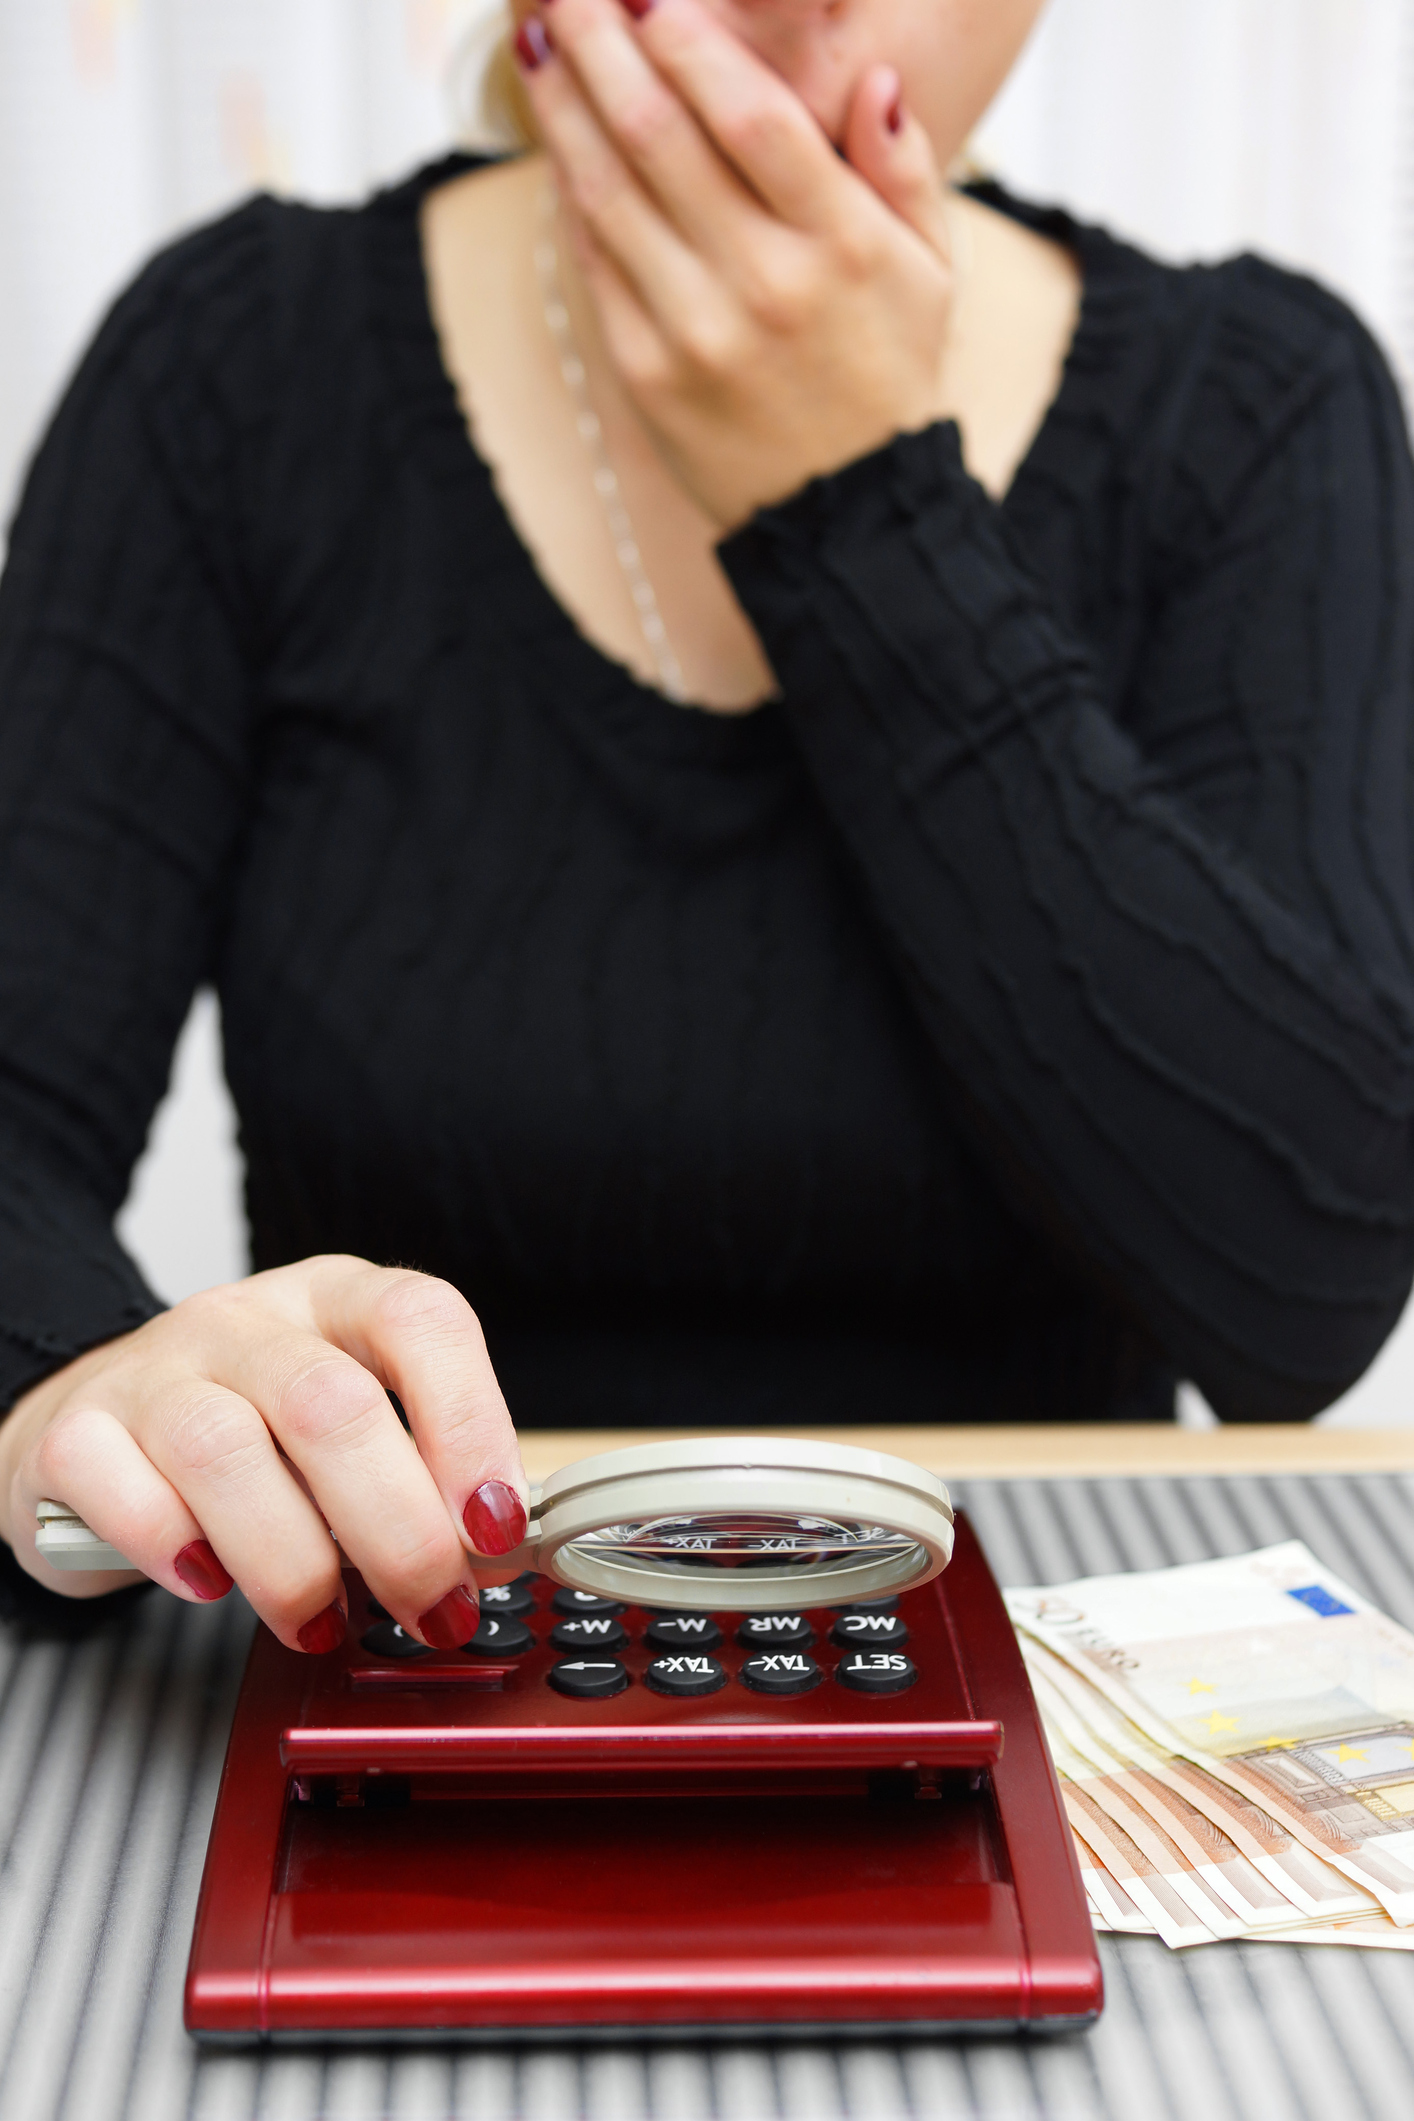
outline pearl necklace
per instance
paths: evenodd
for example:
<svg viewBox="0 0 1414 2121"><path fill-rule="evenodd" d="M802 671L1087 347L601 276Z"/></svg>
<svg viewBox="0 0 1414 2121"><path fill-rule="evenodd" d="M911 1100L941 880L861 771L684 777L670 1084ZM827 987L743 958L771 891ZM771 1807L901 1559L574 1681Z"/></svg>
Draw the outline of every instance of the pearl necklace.
<svg viewBox="0 0 1414 2121"><path fill-rule="evenodd" d="M602 505L611 540L653 662L660 690L676 705L686 705L684 678L665 626L591 396L586 367L579 350L561 284L555 221L558 199L553 183L546 186L542 201L542 230L534 254L546 324L556 348L561 375L575 407L577 429L590 459L594 487Z"/></svg>

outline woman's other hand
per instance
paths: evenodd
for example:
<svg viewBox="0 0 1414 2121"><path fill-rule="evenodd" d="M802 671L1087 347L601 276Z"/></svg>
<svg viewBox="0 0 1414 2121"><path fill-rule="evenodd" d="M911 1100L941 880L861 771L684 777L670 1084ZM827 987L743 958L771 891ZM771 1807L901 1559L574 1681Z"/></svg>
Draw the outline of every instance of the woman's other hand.
<svg viewBox="0 0 1414 2121"><path fill-rule="evenodd" d="M185 1599L217 1599L235 1582L274 1633L291 1648L327 1651L345 1634L339 1548L396 1620L434 1647L452 1648L470 1638L478 1622L473 1554L490 1558L477 1573L489 1579L524 1534L529 1494L513 1429L473 1310L452 1286L424 1275L334 1255L304 1261L190 1298L131 1334L84 1355L25 1395L0 1426L0 1533L34 1577L56 1590L91 1596L128 1578L55 1572L36 1554L36 1504L45 1497L64 1503L153 1580ZM391 1390L408 1413L409 1435L387 1395Z"/></svg>
<svg viewBox="0 0 1414 2121"><path fill-rule="evenodd" d="M523 26L516 46L612 360L678 476L724 530L804 484L939 416L942 361L953 289L945 192L926 130L902 107L898 74L885 65L868 67L856 87L838 155L818 122L786 82L695 0L553 0Z"/></svg>

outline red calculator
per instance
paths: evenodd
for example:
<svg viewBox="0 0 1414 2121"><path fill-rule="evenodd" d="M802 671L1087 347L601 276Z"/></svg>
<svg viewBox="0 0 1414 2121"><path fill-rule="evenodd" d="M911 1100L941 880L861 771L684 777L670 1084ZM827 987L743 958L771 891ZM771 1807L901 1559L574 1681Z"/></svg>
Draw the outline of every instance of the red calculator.
<svg viewBox="0 0 1414 2121"><path fill-rule="evenodd" d="M977 1540L960 1514L922 1583L883 1553L877 1513L798 1516L787 1532L691 1516L677 1498L669 1511L589 1534L612 1547L612 1568L583 1566L584 1538L484 1596L479 1635L460 1652L429 1651L395 1624L348 1571L349 1637L341 1651L314 1661L258 1631L242 1686L210 1840L187 1981L185 2022L197 2038L230 2042L350 2036L523 2037L620 2029L632 2037L1078 2028L1102 2008L1101 1973L1069 1828L1013 1631ZM863 1532L875 1541L863 1597L829 1542ZM670 1570L636 1577L647 1551Z"/></svg>

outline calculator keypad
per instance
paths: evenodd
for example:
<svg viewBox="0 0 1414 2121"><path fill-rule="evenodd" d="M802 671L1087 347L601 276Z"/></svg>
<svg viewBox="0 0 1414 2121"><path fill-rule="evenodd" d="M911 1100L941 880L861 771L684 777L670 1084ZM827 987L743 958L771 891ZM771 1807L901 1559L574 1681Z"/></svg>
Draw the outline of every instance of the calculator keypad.
<svg viewBox="0 0 1414 2121"><path fill-rule="evenodd" d="M630 1608L618 1601L548 1584L529 1574L512 1584L483 1589L479 1629L460 1654L505 1663L505 1684L548 1685L566 1697L587 1702L612 1698L636 1683L656 1694L690 1701L739 1686L759 1696L784 1699L808 1693L828 1682L868 1696L899 1694L917 1682L919 1669L902 1651L910 1633L893 1597L834 1608L829 1614L802 1611L726 1617L737 1647L724 1649L724 1615ZM367 1611L380 1616L360 1637L367 1658L388 1664L435 1655L368 1598ZM557 1656L547 1671L542 1655L525 1668L514 1661L547 1649ZM827 1635L829 1650L814 1654L818 1635Z"/></svg>

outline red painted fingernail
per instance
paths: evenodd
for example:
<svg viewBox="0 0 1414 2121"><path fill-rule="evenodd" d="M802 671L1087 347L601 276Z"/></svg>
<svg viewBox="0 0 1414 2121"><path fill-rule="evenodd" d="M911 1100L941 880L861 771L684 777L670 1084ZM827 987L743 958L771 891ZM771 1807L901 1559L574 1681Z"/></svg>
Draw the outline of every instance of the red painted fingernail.
<svg viewBox="0 0 1414 2121"><path fill-rule="evenodd" d="M297 1638L303 1650L312 1655L324 1654L336 1648L343 1642L346 1632L346 1616L342 1607L335 1601L297 1631Z"/></svg>
<svg viewBox="0 0 1414 2121"><path fill-rule="evenodd" d="M419 1632L427 1643L438 1649L452 1649L460 1647L476 1633L480 1619L477 1601L463 1586L457 1586L420 1617L417 1624Z"/></svg>
<svg viewBox="0 0 1414 2121"><path fill-rule="evenodd" d="M506 1554L519 1545L525 1534L527 1523L526 1511L516 1491L501 1481L489 1481L482 1484L471 1496L464 1510L464 1525L477 1553L489 1556Z"/></svg>
<svg viewBox="0 0 1414 2121"><path fill-rule="evenodd" d="M903 100L901 92L896 94L886 113L886 122L889 132L896 136L901 132L904 122L905 113Z"/></svg>
<svg viewBox="0 0 1414 2121"><path fill-rule="evenodd" d="M539 69L551 56L552 48L548 35L543 26L536 18L531 17L518 29L514 42L516 54L526 71L531 72Z"/></svg>
<svg viewBox="0 0 1414 2121"><path fill-rule="evenodd" d="M233 1587L233 1579L221 1563L210 1544L204 1538L190 1542L178 1553L173 1562L174 1571L185 1585L204 1601L215 1601L224 1597Z"/></svg>
<svg viewBox="0 0 1414 2121"><path fill-rule="evenodd" d="M623 0L623 4L628 12L637 19L641 19L647 15L656 4L656 0Z"/></svg>

